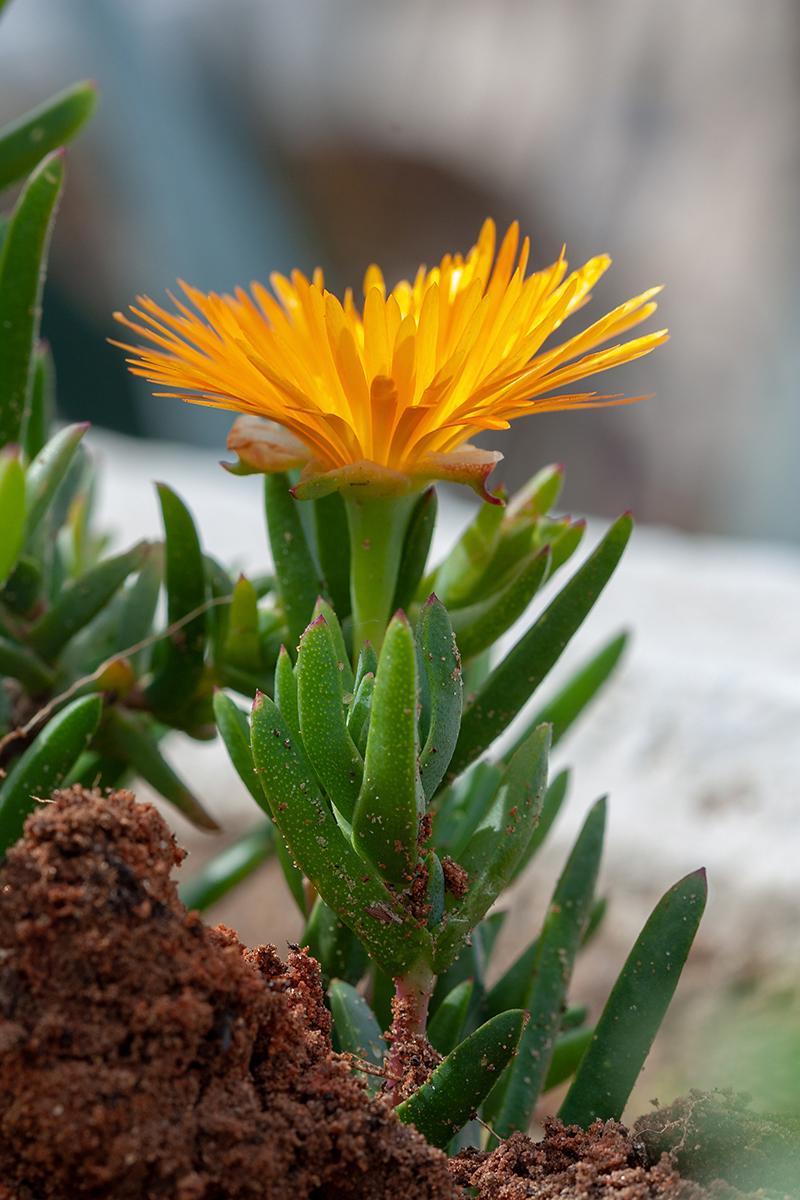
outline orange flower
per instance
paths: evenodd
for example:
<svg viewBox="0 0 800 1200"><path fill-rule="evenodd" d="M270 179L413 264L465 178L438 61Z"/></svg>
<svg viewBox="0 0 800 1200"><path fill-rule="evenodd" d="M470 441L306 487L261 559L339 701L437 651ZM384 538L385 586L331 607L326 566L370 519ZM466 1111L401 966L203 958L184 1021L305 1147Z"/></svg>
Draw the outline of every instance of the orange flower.
<svg viewBox="0 0 800 1200"><path fill-rule="evenodd" d="M157 394L244 413L234 423L227 445L239 454L242 470L279 471L304 467L295 496L316 499L336 489L366 497L402 493L443 477L470 484L487 500L486 478L502 455L470 446L469 439L481 430L507 428L510 420L528 413L629 402L592 393L543 394L647 353L668 338L664 330L598 350L654 312L656 287L625 303L578 335L544 351L543 344L589 297L590 289L611 263L607 255L595 258L568 276L563 254L554 265L525 278L529 247L525 238L517 261L518 224L511 225L495 258L495 223L486 220L477 243L465 258L448 255L430 271L420 267L413 285L403 280L387 295L382 273L374 264L365 274L363 311L358 312L349 288L343 304L325 288L319 268L310 282L297 270L290 281L276 273L271 280L277 300L260 284L252 283L252 296L237 288L236 296L205 295L181 282L181 287L201 316L175 299L179 314L168 313L146 297L131 311L141 324L116 312L115 317L160 348L132 347L131 371L171 390Z"/></svg>

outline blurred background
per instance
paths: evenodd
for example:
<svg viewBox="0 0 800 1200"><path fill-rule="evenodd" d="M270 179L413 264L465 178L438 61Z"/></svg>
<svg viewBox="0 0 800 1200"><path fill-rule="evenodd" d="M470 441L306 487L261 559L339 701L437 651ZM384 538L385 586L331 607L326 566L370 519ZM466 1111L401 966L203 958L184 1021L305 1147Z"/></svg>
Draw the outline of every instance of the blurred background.
<svg viewBox="0 0 800 1200"><path fill-rule="evenodd" d="M507 455L498 476L514 487L542 463L561 458L567 463L566 506L607 516L631 506L639 518L688 529L800 541L800 405L797 183L800 7L787 0L431 0L10 0L0 41L0 121L9 120L78 77L95 77L102 92L101 112L69 155L70 177L56 231L44 309L44 332L54 346L62 413L117 431L223 448L229 417L176 402L156 401L124 371L121 353L104 342L115 330L109 314L143 291L160 301L179 276L204 289L227 290L280 269L324 267L329 287L359 289L366 265L376 259L392 281L472 244L486 214L503 226L516 217L532 240L535 266L552 262L565 241L572 266L604 250L615 259L592 304L595 316L656 282L666 286L653 328L668 324L674 336L668 347L603 379L600 391L656 395L631 409L537 416L490 440Z"/></svg>

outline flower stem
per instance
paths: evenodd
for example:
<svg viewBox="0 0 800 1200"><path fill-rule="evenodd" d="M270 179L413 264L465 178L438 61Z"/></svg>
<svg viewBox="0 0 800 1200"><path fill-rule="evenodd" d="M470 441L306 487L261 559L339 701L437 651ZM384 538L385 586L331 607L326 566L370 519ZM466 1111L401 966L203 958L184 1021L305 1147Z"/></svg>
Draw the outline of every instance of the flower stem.
<svg viewBox="0 0 800 1200"><path fill-rule="evenodd" d="M353 617L354 654L356 658L367 639L378 652L390 617L405 537L410 517L418 498L417 492L407 494L358 499L345 499L351 543L351 598Z"/></svg>

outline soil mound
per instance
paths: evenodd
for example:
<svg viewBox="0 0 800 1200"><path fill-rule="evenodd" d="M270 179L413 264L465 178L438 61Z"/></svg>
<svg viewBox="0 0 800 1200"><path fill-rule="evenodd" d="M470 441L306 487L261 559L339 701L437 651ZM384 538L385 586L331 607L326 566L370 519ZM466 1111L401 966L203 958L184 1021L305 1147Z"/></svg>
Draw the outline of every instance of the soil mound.
<svg viewBox="0 0 800 1200"><path fill-rule="evenodd" d="M536 1144L520 1133L515 1133L490 1153L464 1149L449 1165L454 1177L462 1186L476 1187L478 1200L745 1200L742 1193L724 1185L707 1190L702 1185L681 1177L674 1161L665 1153L657 1163L651 1163L643 1145L631 1137L624 1126L614 1121L595 1121L587 1131L552 1118L545 1120L545 1138Z"/></svg>
<svg viewBox="0 0 800 1200"><path fill-rule="evenodd" d="M179 903L170 870L183 856L158 813L123 790L106 796L76 788L58 793L27 820L24 838L9 852L0 880L0 1179L15 1200L111 1200L240 1200L368 1200L455 1200L460 1192L443 1156L395 1118L384 1101L369 1101L364 1089L330 1050L329 1023L314 961L295 951L284 965L271 946L248 953L224 926L212 930Z"/></svg>

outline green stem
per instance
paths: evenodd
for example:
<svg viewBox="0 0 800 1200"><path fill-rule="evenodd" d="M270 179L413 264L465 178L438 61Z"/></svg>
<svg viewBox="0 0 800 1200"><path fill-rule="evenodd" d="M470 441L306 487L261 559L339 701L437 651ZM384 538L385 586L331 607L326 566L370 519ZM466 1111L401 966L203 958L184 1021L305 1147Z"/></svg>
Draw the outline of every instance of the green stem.
<svg viewBox="0 0 800 1200"><path fill-rule="evenodd" d="M365 641L369 640L378 653L391 615L391 607L395 592L405 536L412 511L418 499L418 492L411 492L406 495L345 500L351 543L351 595L353 622L354 654L356 659Z"/></svg>
<svg viewBox="0 0 800 1200"><path fill-rule="evenodd" d="M415 1035L425 1035L429 1002L434 990L435 976L427 963L420 961L405 975L395 979L395 997L392 1003L393 1023L390 1031L391 1047L388 1061L389 1077L394 1080L401 1080L406 1068L406 1059L418 1051L414 1039Z"/></svg>

